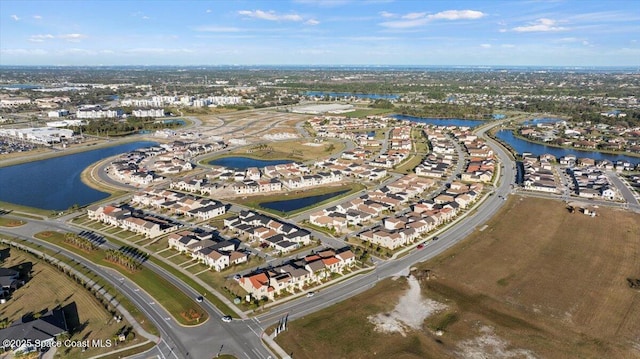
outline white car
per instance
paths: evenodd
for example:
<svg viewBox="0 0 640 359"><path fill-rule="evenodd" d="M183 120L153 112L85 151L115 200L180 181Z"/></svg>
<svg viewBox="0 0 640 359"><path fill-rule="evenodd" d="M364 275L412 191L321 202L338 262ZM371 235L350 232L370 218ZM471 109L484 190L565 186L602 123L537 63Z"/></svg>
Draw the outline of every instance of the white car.
<svg viewBox="0 0 640 359"><path fill-rule="evenodd" d="M232 321L232 317L227 315L228 316L223 316L221 319L223 322L228 323Z"/></svg>
<svg viewBox="0 0 640 359"><path fill-rule="evenodd" d="M313 292L308 292L306 296L309 297L313 297L315 293Z"/></svg>

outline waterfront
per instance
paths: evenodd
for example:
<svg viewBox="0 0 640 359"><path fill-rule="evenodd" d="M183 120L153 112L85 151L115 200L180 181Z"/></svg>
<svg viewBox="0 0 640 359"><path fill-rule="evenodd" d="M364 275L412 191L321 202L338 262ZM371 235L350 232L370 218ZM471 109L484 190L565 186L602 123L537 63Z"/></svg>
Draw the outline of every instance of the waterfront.
<svg viewBox="0 0 640 359"><path fill-rule="evenodd" d="M462 119L452 118L427 118L396 114L396 115L391 116L396 119L408 121L425 124L440 126L447 126L470 127L476 127L486 123L485 121L477 120Z"/></svg>
<svg viewBox="0 0 640 359"><path fill-rule="evenodd" d="M496 133L496 137L513 148L518 154L529 152L536 156L539 156L543 154L551 154L558 158L568 155L574 155L578 158L590 158L596 160L608 160L612 162L619 161L627 161L633 164L637 164L640 163L640 158L618 154L612 154L593 151L583 151L575 149L554 147L527 141L517 137L514 135L512 130L501 130Z"/></svg>
<svg viewBox="0 0 640 359"><path fill-rule="evenodd" d="M343 194L349 192L349 190L343 190L341 191L333 192L325 194L300 198L260 203L259 206L265 208L274 210L282 212L290 212L294 211L317 204L324 201Z"/></svg>
<svg viewBox="0 0 640 359"><path fill-rule="evenodd" d="M399 98L399 95L391 94L374 94L360 93L338 92L311 91L308 91L304 93L306 96L323 97L327 96L330 97L335 98L354 97L360 99L374 99L372 100L380 99L395 100Z"/></svg>
<svg viewBox="0 0 640 359"><path fill-rule="evenodd" d="M93 189L81 181L81 174L84 169L94 163L105 158L144 147L156 145L155 142L140 141L83 152L32 162L0 168L0 201L49 210L65 210L74 205L83 206L107 198L110 194Z"/></svg>
<svg viewBox="0 0 640 359"><path fill-rule="evenodd" d="M291 163L294 161L288 160L263 160L246 157L238 156L234 156L230 157L224 157L213 160L208 162L209 165L222 166L233 169L244 170L251 167L263 167L276 165L283 164Z"/></svg>

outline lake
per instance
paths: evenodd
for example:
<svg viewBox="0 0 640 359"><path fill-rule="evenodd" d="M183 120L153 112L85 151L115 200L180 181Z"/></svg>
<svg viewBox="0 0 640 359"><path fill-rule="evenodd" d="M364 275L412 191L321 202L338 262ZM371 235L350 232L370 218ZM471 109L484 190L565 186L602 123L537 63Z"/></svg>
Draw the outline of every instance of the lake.
<svg viewBox="0 0 640 359"><path fill-rule="evenodd" d="M75 204L82 206L107 198L110 194L93 189L82 182L80 176L82 171L93 163L108 157L127 152L140 148L158 145L154 142L141 141L93 150L22 164L0 168L0 201L49 210L65 210Z"/></svg>
<svg viewBox="0 0 640 359"><path fill-rule="evenodd" d="M304 208L343 194L348 192L350 190L344 190L325 194L294 199L268 202L260 203L259 206L270 209L283 212L289 212Z"/></svg>
<svg viewBox="0 0 640 359"><path fill-rule="evenodd" d="M216 159L207 163L211 165L222 166L233 169L237 169L242 170L246 169L250 167L263 167L276 165L283 164L291 163L294 161L288 160L261 160L247 157L237 156L231 157L225 157Z"/></svg>
<svg viewBox="0 0 640 359"><path fill-rule="evenodd" d="M381 99L394 100L400 98L400 95L390 94L372 94L360 93L338 92L311 91L307 91L303 94L306 96L323 97L327 96L332 97L344 98L345 97L353 97L361 99Z"/></svg>
<svg viewBox="0 0 640 359"><path fill-rule="evenodd" d="M575 149L560 148L548 146L524 140L515 136L511 130L501 130L497 132L496 137L508 144L516 151L520 154L524 152L529 152L536 156L539 156L543 154L551 154L559 158L568 155L574 155L578 158L590 158L595 160L624 161L628 161L634 164L640 163L640 158L616 154L611 154L592 151L583 151Z"/></svg>
<svg viewBox="0 0 640 359"><path fill-rule="evenodd" d="M470 127L476 127L486 123L486 121L476 120L463 119L449 118L445 119L441 118L427 118L396 114L391 117L401 120L409 121L413 122L433 125L440 126L447 126Z"/></svg>

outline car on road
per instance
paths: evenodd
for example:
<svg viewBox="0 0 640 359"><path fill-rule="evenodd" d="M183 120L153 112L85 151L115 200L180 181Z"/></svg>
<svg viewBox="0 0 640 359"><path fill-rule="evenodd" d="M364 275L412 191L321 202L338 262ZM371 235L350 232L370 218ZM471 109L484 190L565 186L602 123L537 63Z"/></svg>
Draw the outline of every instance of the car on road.
<svg viewBox="0 0 640 359"><path fill-rule="evenodd" d="M313 292L308 292L306 296L309 297L313 297L315 293Z"/></svg>
<svg viewBox="0 0 640 359"><path fill-rule="evenodd" d="M198 303L202 303L204 298L202 296L198 296L197 298L196 296L196 300Z"/></svg>
<svg viewBox="0 0 640 359"><path fill-rule="evenodd" d="M438 236L434 236L432 239L432 241L436 241L440 238Z"/></svg>
<svg viewBox="0 0 640 359"><path fill-rule="evenodd" d="M232 317L227 315L221 318L222 321L226 323L230 323L232 321Z"/></svg>
<svg viewBox="0 0 640 359"><path fill-rule="evenodd" d="M424 244L420 243L421 244L418 244L416 248L419 250L424 248Z"/></svg>

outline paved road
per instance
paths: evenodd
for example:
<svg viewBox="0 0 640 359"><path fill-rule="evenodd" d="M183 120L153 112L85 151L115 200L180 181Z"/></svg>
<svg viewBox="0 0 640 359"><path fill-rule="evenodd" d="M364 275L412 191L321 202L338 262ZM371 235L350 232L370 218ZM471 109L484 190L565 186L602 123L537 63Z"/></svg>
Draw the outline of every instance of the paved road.
<svg viewBox="0 0 640 359"><path fill-rule="evenodd" d="M508 154L498 145L492 141L487 140L503 163L508 163L502 172L503 181L495 191L496 195L488 197L474 213L464 218L449 230L439 236L439 240L428 244L423 250L412 252L399 260L379 262L372 272L349 279L330 287L324 289L312 298L302 298L286 303L256 318L222 323L216 318L221 314L206 301L202 304L212 318L198 327L185 328L172 322L167 313L157 306L150 297L146 296L130 282L119 278L92 263L75 258L112 283L118 283L117 287L151 318L160 329L164 344L158 346L149 352L134 356L134 358L146 358L158 355L162 358L205 358L214 356L219 352L230 352L241 358L266 358L273 355L263 347L260 337L265 327L276 322L287 312L291 319L298 318L336 303L372 287L378 280L404 273L413 265L438 255L469 235L480 225L487 221L504 203L501 197L508 195L515 176ZM60 222L30 221L30 225L21 227L22 231L30 232L54 228L67 231L72 229ZM162 270L148 263L152 269L176 285L178 289L190 295L198 295L192 289ZM18 229L5 232L32 240L32 233L20 234ZM44 228L33 228L34 223ZM478 131L482 135L487 128Z"/></svg>
<svg viewBox="0 0 640 359"><path fill-rule="evenodd" d="M640 204L637 197L634 193L620 178L618 174L612 171L607 171L607 175L610 180L619 191L628 205L630 209L632 209L636 211L640 210Z"/></svg>
<svg viewBox="0 0 640 359"><path fill-rule="evenodd" d="M210 358L217 354L219 347L223 346L222 353L234 353L239 357L250 359L257 358L267 358L272 355L262 344L260 337L262 330L257 330L258 325L254 320L238 321L231 323L224 323L220 320L221 316L228 313L222 313L207 300L200 304L209 313L210 319L201 325L194 327L184 327L177 323L166 310L156 303L154 299L127 279L115 272L94 264L70 252L34 238L34 234L42 231L49 230L68 232L75 232L75 229L64 223L56 221L41 221L29 219L27 225L10 229L0 229L0 233L39 244L46 248L57 251L74 260L81 263L98 275L104 278L130 300L160 329L162 341L151 351L136 357L141 358L158 355L162 358ZM194 298L201 295L166 271L147 260L144 265L175 285L179 290ZM117 248L107 242L107 247ZM248 322L244 327L242 322Z"/></svg>
<svg viewBox="0 0 640 359"><path fill-rule="evenodd" d="M494 195L488 197L472 214L467 216L451 228L439 236L439 240L430 242L421 250L415 250L402 258L391 261L378 262L374 270L366 274L354 277L320 291L310 298L302 297L273 309L268 313L256 317L265 327L277 323L283 316L288 314L290 319L296 319L330 306L373 287L378 281L388 277L407 274L410 267L417 263L425 261L438 255L465 238L493 216L503 206L505 197L509 194L512 184L515 180L515 173L508 153L502 149L500 145L487 138L487 141L501 161L506 164L501 171L502 182L494 191ZM479 130L478 134L483 137L489 126Z"/></svg>

